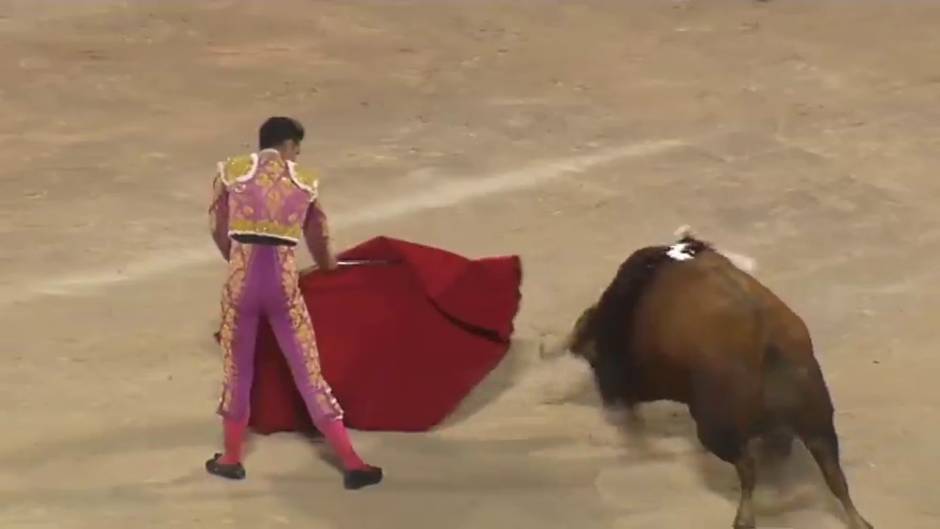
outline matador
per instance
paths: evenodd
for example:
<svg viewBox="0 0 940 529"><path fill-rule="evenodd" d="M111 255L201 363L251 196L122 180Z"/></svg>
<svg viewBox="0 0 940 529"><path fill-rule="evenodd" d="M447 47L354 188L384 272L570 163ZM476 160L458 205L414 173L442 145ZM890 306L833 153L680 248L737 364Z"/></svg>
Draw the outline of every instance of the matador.
<svg viewBox="0 0 940 529"><path fill-rule="evenodd" d="M221 299L222 320L219 335L224 358L224 378L218 412L223 417L224 451L206 462L208 473L231 479L245 479L246 473L242 460L242 449L248 424L256 338L261 317L267 318L314 424L339 456L344 466L344 484L347 489L358 489L382 481L382 469L364 463L353 448L343 421L343 412L321 372L315 332L298 284L299 274L295 260L295 249L302 237L320 270L331 271L338 266L331 247L327 219L319 199L317 174L300 168L296 163L305 129L296 119L272 116L261 127L259 133L259 151L219 162L213 185L213 200L209 212L212 236L219 250L228 263L228 272Z"/></svg>

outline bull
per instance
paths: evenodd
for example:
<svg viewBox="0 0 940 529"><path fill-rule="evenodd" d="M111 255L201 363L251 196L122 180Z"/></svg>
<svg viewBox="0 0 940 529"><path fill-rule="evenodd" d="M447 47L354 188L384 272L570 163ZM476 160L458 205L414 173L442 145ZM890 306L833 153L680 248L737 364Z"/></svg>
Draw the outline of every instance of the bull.
<svg viewBox="0 0 940 529"><path fill-rule="evenodd" d="M741 487L740 499L733 525L735 529L755 528L752 496L757 480L756 461L760 441L787 454L797 436L812 454L829 488L844 507L850 529L872 529L853 504L840 460L838 438L833 422L834 408L805 323L783 301L727 256L685 231L673 246L648 246L635 251L623 263L597 302L582 312L567 340L567 350L589 362L603 405L634 411L639 403L667 400L687 405L696 426L697 437L708 452L735 466Z"/></svg>

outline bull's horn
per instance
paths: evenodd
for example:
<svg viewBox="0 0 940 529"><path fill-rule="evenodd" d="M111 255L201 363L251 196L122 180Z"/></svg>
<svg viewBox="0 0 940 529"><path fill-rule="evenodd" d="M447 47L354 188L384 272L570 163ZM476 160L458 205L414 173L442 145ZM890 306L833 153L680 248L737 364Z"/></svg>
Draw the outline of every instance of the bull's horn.
<svg viewBox="0 0 940 529"><path fill-rule="evenodd" d="M720 250L720 253L726 257L734 266L748 273L753 273L757 268L757 262L754 258L738 253Z"/></svg>
<svg viewBox="0 0 940 529"><path fill-rule="evenodd" d="M681 238L688 237L692 236L692 229L690 225L682 225L674 231L674 236Z"/></svg>

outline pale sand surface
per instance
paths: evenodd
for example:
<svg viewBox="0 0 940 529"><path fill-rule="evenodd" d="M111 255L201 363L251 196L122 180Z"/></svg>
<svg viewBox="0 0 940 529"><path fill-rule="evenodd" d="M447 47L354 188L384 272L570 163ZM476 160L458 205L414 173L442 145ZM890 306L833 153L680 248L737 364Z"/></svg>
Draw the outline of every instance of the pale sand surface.
<svg viewBox="0 0 940 529"><path fill-rule="evenodd" d="M449 528L730 528L738 493L734 469L701 452L685 409L664 404L646 407L648 438L645 446L606 423L579 363L545 367L537 351L556 342L630 251L645 244L667 242L678 225L690 223L703 237L759 260L758 275L808 320L836 405L846 471L859 509L879 528L940 528L937 328L940 177L940 2L812 1L432 2L0 0L0 401L6 426L0 440L0 526L7 528ZM210 243L205 212L215 160L251 148L258 123L270 114L295 114L309 126L303 161L323 171L322 190L341 248L381 234L442 246L472 257L519 253L525 265L524 297L515 345L506 360L441 428L429 434L352 433L361 453L388 470L384 485L355 494L342 491L338 475L307 442L292 435L257 438L248 457L249 480L230 484L206 475L201 464L220 444L215 404L221 367L213 341L223 268ZM784 471L766 472L757 492L760 527L842 528L841 513L802 449Z"/></svg>

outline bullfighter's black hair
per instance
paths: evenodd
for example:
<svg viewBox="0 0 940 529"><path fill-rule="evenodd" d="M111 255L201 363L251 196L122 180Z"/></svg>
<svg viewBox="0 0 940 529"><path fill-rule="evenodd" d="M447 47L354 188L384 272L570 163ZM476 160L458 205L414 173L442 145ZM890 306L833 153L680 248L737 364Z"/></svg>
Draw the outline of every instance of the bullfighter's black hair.
<svg viewBox="0 0 940 529"><path fill-rule="evenodd" d="M299 143L304 139L305 133L304 127L298 120L288 117L270 117L261 126L258 133L260 149L274 148L286 141L291 140Z"/></svg>

